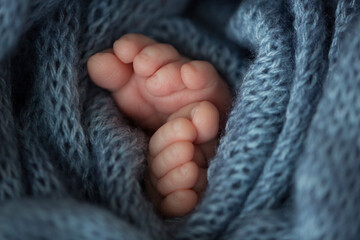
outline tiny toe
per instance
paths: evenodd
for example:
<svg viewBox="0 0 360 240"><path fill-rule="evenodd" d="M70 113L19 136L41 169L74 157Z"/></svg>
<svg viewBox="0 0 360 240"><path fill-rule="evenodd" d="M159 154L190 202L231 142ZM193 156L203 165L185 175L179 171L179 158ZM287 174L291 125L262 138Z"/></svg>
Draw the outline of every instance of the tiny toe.
<svg viewBox="0 0 360 240"><path fill-rule="evenodd" d="M174 191L182 189L189 189L195 186L196 182L198 178L199 170L198 166L192 161L190 161L174 169L169 172L163 177L158 180L156 188L160 194L165 195L165 196L169 194Z"/></svg>
<svg viewBox="0 0 360 240"><path fill-rule="evenodd" d="M182 66L181 71L182 80L187 88L195 90L206 88L208 86L218 81L222 81L216 70L213 66L213 65L208 62L204 61L199 61L195 60L186 63Z"/></svg>
<svg viewBox="0 0 360 240"><path fill-rule="evenodd" d="M167 122L156 131L151 138L149 144L149 154L154 157L160 153L164 149L175 142L180 141L186 141L193 142L196 138L196 130L193 125L188 119L182 118L178 118Z"/></svg>
<svg viewBox="0 0 360 240"><path fill-rule="evenodd" d="M170 63L166 65L161 68L146 81L145 85L147 89L153 96L160 97L166 96L177 91L184 89L185 87L181 78L180 69L183 64L180 60L176 62Z"/></svg>
<svg viewBox="0 0 360 240"><path fill-rule="evenodd" d="M178 217L183 216L191 212L194 208L195 207L198 200L197 194L192 190L191 190L185 189L187 190L179 190L172 193L165 197L165 199L161 202L160 207L160 211L164 217Z"/></svg>
<svg viewBox="0 0 360 240"><path fill-rule="evenodd" d="M149 162L150 168L153 174L158 178L163 177L166 173L175 168L187 162L192 160L194 155L194 145L190 142L184 141L180 141L172 144L159 153L155 158L151 158Z"/></svg>
<svg viewBox="0 0 360 240"><path fill-rule="evenodd" d="M133 72L131 66L120 61L114 54L111 50L106 50L96 54L89 58L87 62L87 66L89 75L93 82L97 85L110 91L115 91L121 88L124 84L128 82Z"/></svg>
<svg viewBox="0 0 360 240"><path fill-rule="evenodd" d="M156 43L147 46L140 51L136 56L134 60L134 69L137 74L144 77L148 77L155 73L159 68L171 62L178 61L181 57L177 51L174 47L168 44L160 43Z"/></svg>
<svg viewBox="0 0 360 240"><path fill-rule="evenodd" d="M194 143L201 144L207 142L211 140L216 137L219 129L219 112L215 106L211 103L207 101L204 101L190 104L180 109L176 112L169 116L168 121L171 121L175 118L185 118L190 119L197 132L197 137Z"/></svg>
<svg viewBox="0 0 360 240"><path fill-rule="evenodd" d="M197 130L198 135L196 140L195 143L204 143L209 141L216 137L219 129L219 113L217 109L212 103L206 101L202 101L198 106L193 109L192 110L191 114L192 118L192 121L194 125Z"/></svg>
<svg viewBox="0 0 360 240"><path fill-rule="evenodd" d="M156 41L152 39L141 34L137 34L132 33L122 36L121 38L114 42L113 48L116 55L122 62L127 63L131 63L135 60L134 59L139 52L147 46L156 43Z"/></svg>

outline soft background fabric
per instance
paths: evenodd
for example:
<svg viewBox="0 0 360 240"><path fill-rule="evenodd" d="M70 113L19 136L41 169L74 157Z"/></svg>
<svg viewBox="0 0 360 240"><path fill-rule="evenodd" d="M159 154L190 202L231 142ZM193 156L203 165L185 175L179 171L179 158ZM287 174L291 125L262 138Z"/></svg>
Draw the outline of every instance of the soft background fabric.
<svg viewBox="0 0 360 240"><path fill-rule="evenodd" d="M0 0L0 239L31 239L78 240L107 239L231 239L264 240L317 239L360 240L360 2L356 0L245 0L241 1L199 0L94 0L90 1L52 0ZM111 46L116 39L128 32L139 32L173 45L187 57L211 61L230 86L234 95L234 102L215 157L211 161L208 173L209 185L204 197L193 212L185 218L164 221L156 215L143 190L143 174L146 167L146 152L148 137L118 110L107 92L96 87L90 82L86 69L86 61L93 54Z"/></svg>

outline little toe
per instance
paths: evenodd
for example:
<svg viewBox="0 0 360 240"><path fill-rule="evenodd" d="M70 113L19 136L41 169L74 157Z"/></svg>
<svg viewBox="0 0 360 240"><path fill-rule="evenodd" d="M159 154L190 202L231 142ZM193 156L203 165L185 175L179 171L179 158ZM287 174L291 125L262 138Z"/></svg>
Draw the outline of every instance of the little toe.
<svg viewBox="0 0 360 240"><path fill-rule="evenodd" d="M199 169L197 165L192 161L190 161L174 169L167 173L164 177L160 178L157 182L156 188L160 194L165 195L165 196L169 194L174 191L182 189L189 189L195 186L199 173Z"/></svg>
<svg viewBox="0 0 360 240"><path fill-rule="evenodd" d="M194 208L198 200L198 196L197 195L193 190L186 189L184 190L179 190L172 193L165 197L163 201L161 202L160 207L160 211L164 217L178 217L183 216L191 212Z"/></svg>
<svg viewBox="0 0 360 240"><path fill-rule="evenodd" d="M216 137L219 129L219 112L215 106L211 103L207 101L204 101L190 104L182 108L173 114L168 118L168 121L178 118L185 118L190 119L197 132L197 136L195 142L196 144L200 144L205 143L211 140Z"/></svg>
<svg viewBox="0 0 360 240"><path fill-rule="evenodd" d="M200 61L194 60L195 61L191 61L184 64L181 69L181 73L182 79L186 87L190 89L197 90L205 88L217 82L222 81L223 81L217 72L213 65L208 62L204 61Z"/></svg>
<svg viewBox="0 0 360 240"><path fill-rule="evenodd" d="M192 117L192 121L194 125L197 130L198 135L196 140L195 142L201 144L199 143L204 143L209 141L216 137L218 133L219 127L219 113L217 109L214 105L209 102L205 101L202 101L198 106L193 109L191 113Z"/></svg>
<svg viewBox="0 0 360 240"><path fill-rule="evenodd" d="M157 155L167 147L176 142L181 141L186 141L193 142L196 138L196 130L193 124L188 119L182 118L178 118L167 122L156 131L151 138L149 144L149 154L154 157Z"/></svg>
<svg viewBox="0 0 360 240"><path fill-rule="evenodd" d="M118 90L127 83L133 73L132 68L129 64L125 64L118 59L111 50L106 50L96 54L90 57L87 62L87 67L89 75L93 82L97 85L108 90L113 92Z"/></svg>
<svg viewBox="0 0 360 240"><path fill-rule="evenodd" d="M184 141L180 141L172 144L166 148L155 157L149 159L149 165L152 172L157 178L163 177L166 173L175 168L183 164L192 160L194 155L194 145L190 142Z"/></svg>
<svg viewBox="0 0 360 240"><path fill-rule="evenodd" d="M145 85L149 93L157 97L163 97L185 88L186 87L183 83L180 72L181 66L183 65L183 61L176 61L178 62L173 62L166 65L162 67L154 74L149 78L146 81Z"/></svg>
<svg viewBox="0 0 360 240"><path fill-rule="evenodd" d="M181 75L185 86L189 89L195 90L201 92L206 92L207 97L197 100L206 100L212 102L218 109L221 114L221 124L223 125L225 122L227 114L231 106L232 100L232 95L226 83L220 76L217 71L211 63L204 61L190 61L183 65L181 69Z"/></svg>
<svg viewBox="0 0 360 240"><path fill-rule="evenodd" d="M156 43L147 46L140 51L136 56L134 60L134 67L135 73L143 77L148 77L152 75L159 69L163 66L167 64L181 59L180 55L174 47L168 44L160 43Z"/></svg>
<svg viewBox="0 0 360 240"><path fill-rule="evenodd" d="M127 63L132 63L139 52L140 53L146 46L157 43L156 42L156 41L152 39L141 34L137 34L132 33L122 36L121 38L114 42L113 47L114 51L116 55L122 62Z"/></svg>

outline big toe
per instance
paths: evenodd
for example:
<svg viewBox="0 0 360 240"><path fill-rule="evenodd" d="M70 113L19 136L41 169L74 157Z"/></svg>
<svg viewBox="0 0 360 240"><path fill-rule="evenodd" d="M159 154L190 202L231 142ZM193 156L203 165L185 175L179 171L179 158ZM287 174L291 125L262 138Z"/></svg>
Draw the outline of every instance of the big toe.
<svg viewBox="0 0 360 240"><path fill-rule="evenodd" d="M197 90L203 89L217 82L223 81L222 80L216 70L213 66L213 65L208 62L204 61L193 60L184 64L181 69L181 75L185 86L190 89Z"/></svg>
<svg viewBox="0 0 360 240"><path fill-rule="evenodd" d="M181 71L182 80L187 89L191 89L199 94L197 95L200 96L202 92L206 96L198 100L204 100L211 101L218 109L221 114L221 120L222 125L226 117L228 111L231 105L232 99L232 95L226 83L220 76L214 66L208 62L204 61L197 61L197 60L188 62L182 66Z"/></svg>
<svg viewBox="0 0 360 240"><path fill-rule="evenodd" d="M202 101L187 105L171 115L168 119L168 121L181 117L183 118L187 118L191 121L197 132L197 136L194 143L198 144L202 144L212 140L217 136L219 129L219 124L220 118L218 109L210 102L206 101Z"/></svg>

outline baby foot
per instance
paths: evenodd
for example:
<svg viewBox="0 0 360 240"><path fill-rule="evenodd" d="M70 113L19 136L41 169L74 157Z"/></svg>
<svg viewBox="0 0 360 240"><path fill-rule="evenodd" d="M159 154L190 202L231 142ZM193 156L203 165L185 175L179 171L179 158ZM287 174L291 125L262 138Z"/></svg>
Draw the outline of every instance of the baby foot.
<svg viewBox="0 0 360 240"><path fill-rule="evenodd" d="M152 39L140 34L127 34L115 42L113 48L94 55L88 60L88 71L91 78L97 85L110 91L119 108L142 127L150 132L157 130L161 125L165 123L169 115L188 104L205 100L214 104L218 109L223 117L231 104L231 94L226 84L220 77L215 69L210 63L203 61L191 61L182 56L169 44L158 43Z"/></svg>
<svg viewBox="0 0 360 240"><path fill-rule="evenodd" d="M88 71L91 78L97 85L110 91L120 110L126 114L146 130L154 134L149 144L149 172L146 184L149 196L164 216L183 216L193 209L199 196L206 186L206 174L207 160L214 155L219 122L219 117L224 117L231 104L231 94L227 86L210 63L202 61L191 61L183 57L170 45L158 43L148 37L137 34L127 34L115 42L113 48L94 55L88 61ZM175 157L170 157L176 152Z"/></svg>
<svg viewBox="0 0 360 240"><path fill-rule="evenodd" d="M208 158L214 155L219 124L219 113L216 107L209 102L203 101L204 102L190 104L182 108L170 116L167 122L157 130L151 138L149 145L149 154L148 163L149 167L148 180L146 183L147 192L151 200L163 216L167 217L182 216L190 212L195 206L198 199L198 195L204 191L207 182L206 171Z"/></svg>

